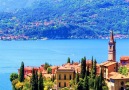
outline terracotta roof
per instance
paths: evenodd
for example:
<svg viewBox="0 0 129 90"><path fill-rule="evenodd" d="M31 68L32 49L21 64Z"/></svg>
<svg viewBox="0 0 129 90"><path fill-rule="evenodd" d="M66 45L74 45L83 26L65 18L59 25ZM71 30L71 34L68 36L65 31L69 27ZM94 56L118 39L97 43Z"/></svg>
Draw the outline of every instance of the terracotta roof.
<svg viewBox="0 0 129 90"><path fill-rule="evenodd" d="M57 72L74 72L75 71L74 68L69 68L63 67L59 67L57 70Z"/></svg>
<svg viewBox="0 0 129 90"><path fill-rule="evenodd" d="M107 66L107 67L112 65L118 62L111 61L107 61L100 64L102 66Z"/></svg>
<svg viewBox="0 0 129 90"><path fill-rule="evenodd" d="M129 79L129 74L126 76L121 74L117 72L112 72L110 73L109 74L109 78L114 79Z"/></svg>
<svg viewBox="0 0 129 90"><path fill-rule="evenodd" d="M38 70L40 68L34 67L27 66L28 67L24 67L24 70L32 70L34 68L36 70L37 69Z"/></svg>
<svg viewBox="0 0 129 90"><path fill-rule="evenodd" d="M120 60L129 60L129 56L122 56L121 55Z"/></svg>

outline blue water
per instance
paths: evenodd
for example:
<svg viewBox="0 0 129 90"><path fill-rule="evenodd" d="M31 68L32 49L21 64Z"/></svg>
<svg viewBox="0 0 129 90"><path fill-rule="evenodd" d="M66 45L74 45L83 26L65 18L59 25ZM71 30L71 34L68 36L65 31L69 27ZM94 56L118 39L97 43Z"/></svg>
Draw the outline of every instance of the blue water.
<svg viewBox="0 0 129 90"><path fill-rule="evenodd" d="M11 84L9 80L10 73L15 72L17 72L17 70L20 66L22 61L24 62L25 66L39 66L45 62L47 62L53 65L61 65L66 62L67 62L67 58L70 57L71 59L72 60L77 61L81 60L81 58L85 56L88 58L86 59L91 59L92 56L97 59L97 62L100 63L107 60L108 46L108 40L48 40L44 41L42 40L39 40L35 41L0 41L0 90L11 90ZM122 40L116 40L117 60L118 62L120 57L120 56L127 55L129 56L129 39L124 39Z"/></svg>

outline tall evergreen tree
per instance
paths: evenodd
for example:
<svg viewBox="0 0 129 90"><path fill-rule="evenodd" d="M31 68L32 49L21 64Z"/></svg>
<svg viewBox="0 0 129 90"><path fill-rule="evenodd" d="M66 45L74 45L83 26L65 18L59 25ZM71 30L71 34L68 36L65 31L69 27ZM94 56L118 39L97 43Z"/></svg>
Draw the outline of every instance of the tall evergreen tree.
<svg viewBox="0 0 129 90"><path fill-rule="evenodd" d="M93 79L95 79L96 73L96 62L97 64L96 60L96 58L93 63L92 76Z"/></svg>
<svg viewBox="0 0 129 90"><path fill-rule="evenodd" d="M43 79L42 74L41 72L39 77L38 84L38 90L44 90Z"/></svg>
<svg viewBox="0 0 129 90"><path fill-rule="evenodd" d="M70 58L68 56L67 63L70 63Z"/></svg>
<svg viewBox="0 0 129 90"><path fill-rule="evenodd" d="M38 90L38 74L36 70L35 72L35 86L36 90Z"/></svg>
<svg viewBox="0 0 129 90"><path fill-rule="evenodd" d="M76 85L79 81L79 76L78 71L77 71L75 79L75 80Z"/></svg>
<svg viewBox="0 0 129 90"><path fill-rule="evenodd" d="M92 55L91 64L91 69L93 69L93 57Z"/></svg>
<svg viewBox="0 0 129 90"><path fill-rule="evenodd" d="M101 71L99 78L99 90L102 90L103 82L104 81L102 73L102 68Z"/></svg>
<svg viewBox="0 0 129 90"><path fill-rule="evenodd" d="M81 80L78 82L77 89L78 90L83 90L83 80Z"/></svg>
<svg viewBox="0 0 129 90"><path fill-rule="evenodd" d="M35 76L35 72L34 67L32 71L32 76L30 81L31 89L32 90L36 90L36 86L35 88L36 84Z"/></svg>
<svg viewBox="0 0 129 90"><path fill-rule="evenodd" d="M87 71L87 75L88 77L90 73L89 70L89 65L88 65L86 71Z"/></svg>
<svg viewBox="0 0 129 90"><path fill-rule="evenodd" d="M24 62L21 62L21 65L19 75L19 81L22 82L24 81Z"/></svg>
<svg viewBox="0 0 129 90"><path fill-rule="evenodd" d="M87 75L85 75L83 86L83 90L89 90L89 85L87 84L89 84Z"/></svg>
<svg viewBox="0 0 129 90"><path fill-rule="evenodd" d="M82 58L81 63L81 78L85 79L84 78L86 73L86 59L84 58Z"/></svg>

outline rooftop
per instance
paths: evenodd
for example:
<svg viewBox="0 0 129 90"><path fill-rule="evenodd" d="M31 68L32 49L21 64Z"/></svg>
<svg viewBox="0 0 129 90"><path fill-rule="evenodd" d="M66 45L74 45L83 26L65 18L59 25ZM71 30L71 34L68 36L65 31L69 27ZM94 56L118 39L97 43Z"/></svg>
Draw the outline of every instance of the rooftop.
<svg viewBox="0 0 129 90"><path fill-rule="evenodd" d="M129 74L126 76L121 74L117 72L112 72L110 73L109 74L109 78L112 79L129 79Z"/></svg>
<svg viewBox="0 0 129 90"><path fill-rule="evenodd" d="M122 56L121 55L120 60L129 60L129 56Z"/></svg>
<svg viewBox="0 0 129 90"><path fill-rule="evenodd" d="M107 61L100 64L102 66L107 66L107 67L117 63L118 62L111 61Z"/></svg>

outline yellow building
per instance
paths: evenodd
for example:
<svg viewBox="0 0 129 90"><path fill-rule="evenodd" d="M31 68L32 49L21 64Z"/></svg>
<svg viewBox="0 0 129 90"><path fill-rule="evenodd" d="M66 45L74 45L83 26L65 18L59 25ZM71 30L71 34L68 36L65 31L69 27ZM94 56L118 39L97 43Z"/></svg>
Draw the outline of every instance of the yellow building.
<svg viewBox="0 0 129 90"><path fill-rule="evenodd" d="M126 90L126 83L129 82L129 75L126 76L121 74L117 72L111 72L110 75L110 79L108 80L110 80L108 84L109 88L109 90Z"/></svg>
<svg viewBox="0 0 129 90"><path fill-rule="evenodd" d="M75 70L73 68L69 68L61 67L63 68L58 68L56 72L57 88L70 87L70 80L74 80L75 76Z"/></svg>

